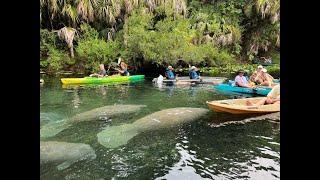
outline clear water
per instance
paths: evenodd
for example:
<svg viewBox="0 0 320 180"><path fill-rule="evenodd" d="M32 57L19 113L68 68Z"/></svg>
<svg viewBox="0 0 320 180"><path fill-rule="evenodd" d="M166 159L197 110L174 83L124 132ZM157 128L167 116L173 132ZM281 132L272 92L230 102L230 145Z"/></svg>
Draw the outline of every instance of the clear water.
<svg viewBox="0 0 320 180"><path fill-rule="evenodd" d="M120 117L113 119L83 122L74 125L53 137L40 140L45 141L49 140L89 144L95 151L97 158L93 160L84 160L75 163L65 170L58 170L54 163L40 164L40 179L172 179L176 180L195 179L280 179L280 124L269 121L259 121L242 124L233 124L217 127L217 124L228 121L240 121L247 117L210 112L207 116L194 122L167 129L141 133L132 139L125 145L115 149L108 149L99 144L97 140L97 134L108 126L130 123L148 114L164 109L176 107L200 107L207 108L206 101L222 99L239 98L238 94L222 94L213 90L212 86L206 85L179 87L156 87L148 80L132 84L74 87L63 88L58 78L44 78L45 84L40 87L40 94L41 126L52 121L58 121L82 112L106 105L121 104L143 104L148 106L133 115Z"/></svg>

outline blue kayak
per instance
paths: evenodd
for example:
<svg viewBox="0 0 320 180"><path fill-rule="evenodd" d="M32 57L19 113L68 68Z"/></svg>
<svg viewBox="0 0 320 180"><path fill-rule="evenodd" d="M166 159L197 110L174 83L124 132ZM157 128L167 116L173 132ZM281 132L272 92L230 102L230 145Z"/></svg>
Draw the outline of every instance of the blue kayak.
<svg viewBox="0 0 320 180"><path fill-rule="evenodd" d="M227 92L225 91L242 93L251 94L256 94L265 96L270 92L272 88L266 87L248 88L241 87L230 85L232 84L219 84L213 87L217 90Z"/></svg>

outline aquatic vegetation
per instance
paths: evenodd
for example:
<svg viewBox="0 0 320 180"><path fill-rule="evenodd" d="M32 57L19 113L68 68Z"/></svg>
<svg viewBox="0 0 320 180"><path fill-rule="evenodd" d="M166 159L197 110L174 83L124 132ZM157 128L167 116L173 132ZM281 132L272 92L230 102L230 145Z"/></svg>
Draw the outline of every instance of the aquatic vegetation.
<svg viewBox="0 0 320 180"><path fill-rule="evenodd" d="M118 126L112 126L108 127L104 130L97 134L98 139L99 143L108 148L115 148L125 144L132 138L141 132L148 131L157 130L163 128L168 128L199 119L209 112L209 110L202 108L196 108L180 107L178 108L174 108L162 110L151 114L144 117L138 120L131 124L126 124Z"/></svg>
<svg viewBox="0 0 320 180"><path fill-rule="evenodd" d="M109 106L105 106L93 109L76 115L70 118L46 124L40 130L40 137L45 138L54 136L65 129L78 122L84 121L88 121L99 120L99 118L103 117L107 117L108 118L113 117L124 114L128 114L135 113L141 109L142 108L147 106L143 105L111 105Z"/></svg>
<svg viewBox="0 0 320 180"><path fill-rule="evenodd" d="M86 159L91 160L96 158L96 156L95 152L89 145L80 143L56 142L58 141L40 141L40 163L58 163L58 167L57 165L58 170L62 170L67 168L74 163Z"/></svg>

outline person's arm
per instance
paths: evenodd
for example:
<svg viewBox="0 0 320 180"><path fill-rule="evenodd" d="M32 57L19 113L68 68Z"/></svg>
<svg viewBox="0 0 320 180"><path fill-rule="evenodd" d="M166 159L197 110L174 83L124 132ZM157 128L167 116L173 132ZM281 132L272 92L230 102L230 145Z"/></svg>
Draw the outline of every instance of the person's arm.
<svg viewBox="0 0 320 180"><path fill-rule="evenodd" d="M260 75L258 74L257 74L254 80L256 82L261 83L260 79Z"/></svg>
<svg viewBox="0 0 320 180"><path fill-rule="evenodd" d="M250 86L248 85L246 85L240 82L235 82L239 85L238 86L250 88Z"/></svg>
<svg viewBox="0 0 320 180"><path fill-rule="evenodd" d="M120 73L124 73L124 71L120 69L116 68L114 69L116 70Z"/></svg>

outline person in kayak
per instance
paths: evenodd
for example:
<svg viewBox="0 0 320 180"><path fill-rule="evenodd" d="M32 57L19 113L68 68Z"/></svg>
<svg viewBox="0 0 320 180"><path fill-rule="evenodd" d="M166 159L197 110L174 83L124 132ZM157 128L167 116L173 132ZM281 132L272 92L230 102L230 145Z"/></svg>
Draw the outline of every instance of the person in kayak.
<svg viewBox="0 0 320 180"><path fill-rule="evenodd" d="M166 79L173 80L175 79L175 76L173 72L173 67L172 66L168 66L168 68L166 70L165 76L168 78Z"/></svg>
<svg viewBox="0 0 320 180"><path fill-rule="evenodd" d="M99 66L100 70L98 73L95 73L88 76L92 77L103 77L108 76L105 69L104 64L100 64Z"/></svg>
<svg viewBox="0 0 320 180"><path fill-rule="evenodd" d="M277 84L277 85L273 87L271 91L268 93L267 97L261 100L256 103L253 103L249 100L246 101L246 105L249 106L257 105L255 106L262 105L273 104L277 104L279 103L280 105L280 84Z"/></svg>
<svg viewBox="0 0 320 180"><path fill-rule="evenodd" d="M129 73L127 69L128 69L128 65L124 62L122 58L119 58L118 60L118 64L120 68L121 69L116 69L120 74L122 76L129 76Z"/></svg>
<svg viewBox="0 0 320 180"><path fill-rule="evenodd" d="M258 79L256 79L257 77L260 73L260 72L263 68L263 66L261 65L259 65L256 71L254 71L250 77L249 81L254 83L257 84L258 84Z"/></svg>
<svg viewBox="0 0 320 180"><path fill-rule="evenodd" d="M256 80L256 81L259 85L264 86L272 87L273 81L274 78L269 74L267 73L267 69L263 68L258 75L255 80Z"/></svg>
<svg viewBox="0 0 320 180"><path fill-rule="evenodd" d="M235 85L241 87L251 88L252 87L249 83L244 75L244 71L242 70L240 70L239 69L238 74L235 78Z"/></svg>
<svg viewBox="0 0 320 180"><path fill-rule="evenodd" d="M196 70L198 69L194 66L191 66L190 70L189 71L189 75L190 79L200 79L200 77L197 72Z"/></svg>

